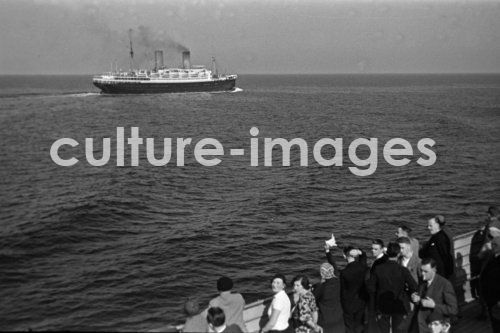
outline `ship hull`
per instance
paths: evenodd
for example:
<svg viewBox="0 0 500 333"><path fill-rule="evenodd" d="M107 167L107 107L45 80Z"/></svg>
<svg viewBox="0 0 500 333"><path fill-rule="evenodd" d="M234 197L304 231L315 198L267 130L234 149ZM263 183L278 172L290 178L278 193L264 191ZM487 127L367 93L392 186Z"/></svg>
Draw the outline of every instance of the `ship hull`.
<svg viewBox="0 0 500 333"><path fill-rule="evenodd" d="M226 79L222 80L217 80L193 82L166 82L168 83L147 81L127 82L96 80L92 83L97 87L102 90L102 93L111 94L145 94L168 93L202 92L212 92L229 91L234 90L236 79Z"/></svg>

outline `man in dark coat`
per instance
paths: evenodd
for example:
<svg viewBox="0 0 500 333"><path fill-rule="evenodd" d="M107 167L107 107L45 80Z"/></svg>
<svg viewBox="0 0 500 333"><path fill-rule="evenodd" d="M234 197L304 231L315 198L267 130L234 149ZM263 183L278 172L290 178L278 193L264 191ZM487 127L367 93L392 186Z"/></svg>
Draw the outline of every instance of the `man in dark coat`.
<svg viewBox="0 0 500 333"><path fill-rule="evenodd" d="M328 245L325 245L326 256L329 263L333 266L335 270L339 272L340 286L340 300L343 312L344 322L346 333L359 333L363 332L364 326L365 309L367 298L365 286L365 278L368 268L359 258L361 251L351 246L344 248L343 252L344 256L347 261L347 265L344 269L339 270L331 253Z"/></svg>
<svg viewBox="0 0 500 333"><path fill-rule="evenodd" d="M491 242L491 246L493 254L486 264L480 275L481 296L486 304L491 323L494 333L500 333L500 237L495 237Z"/></svg>
<svg viewBox="0 0 500 333"><path fill-rule="evenodd" d="M481 297L479 277L480 273L483 269L488 261L490 253L487 250L486 244L490 241L489 236L489 229L490 223L494 221L495 217L498 213L496 207L489 206L487 213L488 215L485 221L480 222L478 230L474 234L471 240L469 255L471 280L470 281L470 285L472 297L478 299L481 306L481 313L477 318L481 320L487 319L487 307L484 301Z"/></svg>
<svg viewBox="0 0 500 333"><path fill-rule="evenodd" d="M418 293L414 293L412 296L412 301L417 305L419 332L424 333L430 332L427 323L428 318L434 311L450 317L457 315L458 311L457 299L452 285L449 281L438 274L435 260L431 258L422 259L421 267L423 280L419 287Z"/></svg>
<svg viewBox="0 0 500 333"><path fill-rule="evenodd" d="M406 237L401 237L397 239L397 243L399 244L401 249L401 253L398 258L398 262L401 266L406 268L410 273L417 284L421 281L421 260L418 256L418 254L412 251L411 240ZM409 327L408 332L413 333L418 332L418 326L416 318L414 308L408 315Z"/></svg>
<svg viewBox="0 0 500 333"><path fill-rule="evenodd" d="M429 241L424 244L419 252L419 257L423 259L430 258L435 260L437 267L437 273L442 276L448 279L453 275L454 267L454 257L451 251L452 247L451 243L452 241L447 235L443 229L444 225L444 218L438 215L428 221L428 228L431 234Z"/></svg>
<svg viewBox="0 0 500 333"><path fill-rule="evenodd" d="M392 242L388 244L387 251L388 260L376 266L373 270L370 276L367 287L371 298L375 300L375 307L370 309L370 312L375 314L378 326L381 333L391 332L391 327L393 333L406 333L410 323L408 319L408 315L411 311L412 306L410 300L410 295L417 290L417 284L408 270L397 263L397 259L400 252L400 247L398 243Z"/></svg>
<svg viewBox="0 0 500 333"><path fill-rule="evenodd" d="M388 258L384 251L385 251L384 244L383 240L378 239L376 239L372 241L371 249L374 260L370 269L370 273L372 273L376 266L378 265L386 262Z"/></svg>

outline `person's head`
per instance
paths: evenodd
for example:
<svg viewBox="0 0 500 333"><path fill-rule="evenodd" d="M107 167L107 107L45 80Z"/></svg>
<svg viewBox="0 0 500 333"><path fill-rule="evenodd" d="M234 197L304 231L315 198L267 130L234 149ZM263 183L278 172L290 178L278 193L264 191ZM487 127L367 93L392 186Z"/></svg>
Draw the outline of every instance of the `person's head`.
<svg viewBox="0 0 500 333"><path fill-rule="evenodd" d="M354 247L350 245L346 246L345 246L342 251L343 251L343 254L345 258L349 257L350 253L351 250L355 248Z"/></svg>
<svg viewBox="0 0 500 333"><path fill-rule="evenodd" d="M409 227L403 224L401 225L399 225L397 230L396 235L398 238L403 237L409 237L411 230Z"/></svg>
<svg viewBox="0 0 500 333"><path fill-rule="evenodd" d="M271 280L272 288L272 289L274 293L277 293L285 289L286 285L286 279L284 275L282 274L275 274Z"/></svg>
<svg viewBox="0 0 500 333"><path fill-rule="evenodd" d="M322 263L320 267L320 273L321 277L323 280L327 280L332 278L335 277L334 271L334 267L331 264L327 263Z"/></svg>
<svg viewBox="0 0 500 333"><path fill-rule="evenodd" d="M445 220L443 216L442 215L438 215L428 220L428 225L427 227L431 234L432 235L433 235L439 232L445 224Z"/></svg>
<svg viewBox="0 0 500 333"><path fill-rule="evenodd" d="M187 317L190 317L198 314L199 312L200 314L200 309L198 301L195 299L190 298L189 300L188 298L184 304L184 311Z"/></svg>
<svg viewBox="0 0 500 333"><path fill-rule="evenodd" d="M399 244L401 250L400 252L402 256L406 258L410 258L412 255L411 242L409 238L407 237L400 237L397 239L397 243Z"/></svg>
<svg viewBox="0 0 500 333"><path fill-rule="evenodd" d="M489 220L489 226L488 224L489 230L489 237L491 238L500 237L500 213L498 208L496 207L491 206L488 210Z"/></svg>
<svg viewBox="0 0 500 333"><path fill-rule="evenodd" d="M360 254L360 250L352 246L347 246L343 248L343 254L345 258L348 262L351 262L357 260Z"/></svg>
<svg viewBox="0 0 500 333"><path fill-rule="evenodd" d="M436 262L434 259L430 258L424 258L421 263L421 267L422 277L424 281L429 281L433 280L436 274L437 269L436 266Z"/></svg>
<svg viewBox="0 0 500 333"><path fill-rule="evenodd" d="M219 292L223 292L230 291L233 287L233 282L229 277L223 276L224 277L220 277L217 281L217 288Z"/></svg>
<svg viewBox="0 0 500 333"><path fill-rule="evenodd" d="M371 250L374 257L378 257L379 255L383 253L384 244L383 241L379 239L376 239L372 241Z"/></svg>
<svg viewBox="0 0 500 333"><path fill-rule="evenodd" d="M499 215L500 217L500 212L498 208L494 206L490 206L488 209L487 213L490 219L497 218Z"/></svg>
<svg viewBox="0 0 500 333"><path fill-rule="evenodd" d="M294 291L299 294L303 294L308 290L310 289L310 284L308 278L304 275L299 275L295 277L292 282Z"/></svg>
<svg viewBox="0 0 500 333"><path fill-rule="evenodd" d="M225 316L224 312L221 308L217 307L212 307L208 309L207 316L207 322L211 329L215 331L215 328L222 327L225 323Z"/></svg>
<svg viewBox="0 0 500 333"><path fill-rule="evenodd" d="M450 327L450 321L449 317L445 316L438 311L433 311L426 321L431 332L432 333L446 333L449 331Z"/></svg>
<svg viewBox="0 0 500 333"><path fill-rule="evenodd" d="M389 242L387 246L387 249L386 253L388 257L393 259L397 257L400 253L401 250L399 244L395 242Z"/></svg>

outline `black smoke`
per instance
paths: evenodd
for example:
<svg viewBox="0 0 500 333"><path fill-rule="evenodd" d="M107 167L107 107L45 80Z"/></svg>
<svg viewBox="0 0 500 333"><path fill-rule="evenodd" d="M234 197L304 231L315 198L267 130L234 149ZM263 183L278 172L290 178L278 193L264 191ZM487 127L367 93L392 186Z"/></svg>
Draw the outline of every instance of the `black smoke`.
<svg viewBox="0 0 500 333"><path fill-rule="evenodd" d="M141 24L136 30L137 32L137 40L139 45L143 47L148 51L161 50L174 50L180 52L188 51L189 49L181 43L176 41L170 37L159 33L152 32L150 28ZM132 33L132 38L134 38L135 32L134 30Z"/></svg>

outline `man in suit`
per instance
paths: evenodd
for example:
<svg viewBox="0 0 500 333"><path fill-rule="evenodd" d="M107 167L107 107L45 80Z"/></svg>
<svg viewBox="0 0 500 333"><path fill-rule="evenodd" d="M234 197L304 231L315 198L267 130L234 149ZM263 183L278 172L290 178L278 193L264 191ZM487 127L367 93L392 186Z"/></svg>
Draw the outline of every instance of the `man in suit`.
<svg viewBox="0 0 500 333"><path fill-rule="evenodd" d="M422 280L421 271L421 260L416 253L412 251L411 240L406 237L401 237L397 239L397 242L400 246L401 252L398 258L398 264L408 269L414 280L417 284ZM413 333L414 332L418 332L418 325L416 321L415 312L413 308L412 310L408 315L409 327L408 331Z"/></svg>
<svg viewBox="0 0 500 333"><path fill-rule="evenodd" d="M410 234L412 230L407 225L403 224L401 224L400 226L399 224L396 234L397 238L406 237L410 240L411 248L412 252L418 257L418 254L420 247L419 241L415 238L410 236Z"/></svg>
<svg viewBox="0 0 500 333"><path fill-rule="evenodd" d="M370 312L375 314L378 326L381 333L407 333L410 322L408 316L412 309L410 295L417 290L417 284L412 277L409 271L397 263L397 259L400 252L400 247L398 243L390 242L387 248L387 261L376 266L371 273L367 286L371 299L375 300L374 307L370 309Z"/></svg>
<svg viewBox="0 0 500 333"><path fill-rule="evenodd" d="M435 260L431 258L422 259L421 267L422 273L422 282L419 287L418 293L412 294L412 301L417 305L419 332L424 333L430 332L427 323L428 317L434 312L438 312L446 316L453 316L457 315L458 311L457 299L452 285L448 280L438 274L437 273L437 265Z"/></svg>
<svg viewBox="0 0 500 333"><path fill-rule="evenodd" d="M361 251L351 246L345 247L343 251L343 255L347 262L346 268L340 270L336 264L330 251L330 247L325 245L326 256L329 263L334 267L335 271L339 271L340 287L340 301L343 312L343 316L346 333L362 333L364 328L364 319L367 296L365 286L365 278L368 268L360 259Z"/></svg>
<svg viewBox="0 0 500 333"><path fill-rule="evenodd" d="M387 261L388 258L384 251L385 251L384 244L383 240L378 239L374 239L372 242L371 249L374 260L370 269L370 274L372 273L376 266L383 263Z"/></svg>
<svg viewBox="0 0 500 333"><path fill-rule="evenodd" d="M481 296L486 304L492 327L494 332L496 333L500 332L500 318L498 313L500 312L500 236L494 238L491 242L491 246L493 254L492 255L481 272L480 276Z"/></svg>
<svg viewBox="0 0 500 333"><path fill-rule="evenodd" d="M477 319L482 320L487 320L487 307L482 298L480 290L480 279L478 278L482 270L483 270L491 255L489 246L487 245L490 241L490 224L494 222L499 213L497 207L490 206L487 211L487 217L484 221L480 222L479 227L474 234L471 240L469 255L471 280L470 285L472 297L479 299L479 303L481 304L481 312Z"/></svg>
<svg viewBox="0 0 500 333"><path fill-rule="evenodd" d="M417 284L421 281L421 261L419 257L412 251L411 240L406 237L401 237L396 240L401 249L401 253L398 257L398 264L408 269L413 278Z"/></svg>

